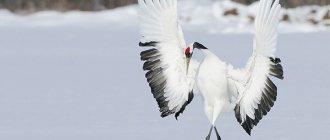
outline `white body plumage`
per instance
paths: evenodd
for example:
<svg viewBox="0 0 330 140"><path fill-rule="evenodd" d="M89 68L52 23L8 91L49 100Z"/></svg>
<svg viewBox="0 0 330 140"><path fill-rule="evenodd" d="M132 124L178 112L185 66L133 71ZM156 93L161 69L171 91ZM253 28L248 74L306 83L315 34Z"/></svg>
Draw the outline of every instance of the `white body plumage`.
<svg viewBox="0 0 330 140"><path fill-rule="evenodd" d="M227 74L227 67L226 63L222 62L218 57L208 50L202 50L205 56L202 62L201 63L197 73L196 80L197 87L202 95L204 102L204 109L209 121L213 126L219 115L223 114L227 110L230 105L230 96L231 96L228 89Z"/></svg>

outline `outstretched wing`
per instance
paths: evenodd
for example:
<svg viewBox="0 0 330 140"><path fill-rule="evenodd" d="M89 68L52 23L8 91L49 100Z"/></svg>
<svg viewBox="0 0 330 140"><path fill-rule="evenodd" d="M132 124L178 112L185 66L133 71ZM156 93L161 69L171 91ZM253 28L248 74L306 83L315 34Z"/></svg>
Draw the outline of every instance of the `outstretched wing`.
<svg viewBox="0 0 330 140"><path fill-rule="evenodd" d="M270 78L272 76L283 79L283 72L280 59L275 57L276 46L277 42L277 29L279 22L279 15L281 7L278 0L274 2L271 0L261 0L259 6L259 10L255 22L255 26L254 49L253 54L250 58L245 68L241 70L235 70L230 67L229 74L229 79L233 81L238 93L238 98L237 103L235 109L235 115L238 121L242 126L249 135L253 127L257 125L260 120L269 112L275 101L277 96L277 88Z"/></svg>
<svg viewBox="0 0 330 140"><path fill-rule="evenodd" d="M194 75L190 73L196 73L192 70L193 66L189 68L189 75L187 71L188 62L184 54L185 47L186 47L181 28L178 23L177 14L177 0L138 0L140 8L141 34L141 41L138 46L145 47L149 47L149 49L141 52L141 60L145 61L142 69L147 70L146 77L154 97L158 103L162 118L175 113L176 118L183 112L185 108L193 99Z"/></svg>

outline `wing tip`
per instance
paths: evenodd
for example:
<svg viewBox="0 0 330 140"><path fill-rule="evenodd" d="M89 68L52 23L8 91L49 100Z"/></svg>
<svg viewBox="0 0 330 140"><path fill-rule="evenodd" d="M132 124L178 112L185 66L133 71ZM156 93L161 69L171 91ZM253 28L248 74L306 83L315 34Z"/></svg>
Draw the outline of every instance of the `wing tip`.
<svg viewBox="0 0 330 140"><path fill-rule="evenodd" d="M156 41L148 41L150 42L146 42L142 43L144 42L139 42L139 46L142 47L155 47L157 43L160 43Z"/></svg>
<svg viewBox="0 0 330 140"><path fill-rule="evenodd" d="M274 64L271 64L270 69L271 73L270 71L270 75L271 75L279 79L283 80L284 78L284 73L282 65L279 63L281 63L281 59L279 58L275 58L269 57L271 62Z"/></svg>
<svg viewBox="0 0 330 140"><path fill-rule="evenodd" d="M175 119L178 120L178 118L180 115L181 114L182 114L188 104L190 104L194 97L194 94L192 90L190 93L189 91L188 98L188 99L183 105L179 111L175 113Z"/></svg>
<svg viewBox="0 0 330 140"><path fill-rule="evenodd" d="M251 130L255 127L253 126L257 126L261 119L268 114L273 106L276 100L277 94L277 88L275 84L267 77L266 86L262 93L261 96L260 102L257 104L257 108L255 109L254 110L254 115L253 113L254 118L252 119L249 115L245 114L240 112L240 104L237 104L234 109L236 118L239 123L247 133L247 134L251 135ZM243 119L242 114L244 114L245 117Z"/></svg>
<svg viewBox="0 0 330 140"><path fill-rule="evenodd" d="M247 134L251 135L251 131L253 127L254 126L247 122L252 122L248 120L252 119L247 115L246 116L244 122L241 121L243 121L240 113L240 106L241 105L237 104L234 109L235 115L237 120L242 127L246 132Z"/></svg>
<svg viewBox="0 0 330 140"><path fill-rule="evenodd" d="M158 49L153 48L151 49L142 51L140 54L140 58L142 61L146 61L152 59L159 59L160 54L159 53Z"/></svg>

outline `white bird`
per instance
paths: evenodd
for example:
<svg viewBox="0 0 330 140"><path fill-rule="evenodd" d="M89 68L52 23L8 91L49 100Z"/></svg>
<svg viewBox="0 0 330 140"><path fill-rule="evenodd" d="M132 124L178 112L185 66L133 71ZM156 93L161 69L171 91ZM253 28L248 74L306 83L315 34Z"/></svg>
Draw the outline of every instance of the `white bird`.
<svg viewBox="0 0 330 140"><path fill-rule="evenodd" d="M283 72L280 59L275 57L276 46L277 42L277 28L279 23L280 7L279 0L261 0L255 22L255 34L253 46L253 53L246 65L243 69L235 69L230 65L224 62L200 43L195 42L188 46L186 46L181 28L178 22L177 9L177 0L138 0L140 10L141 32L141 41L138 46L150 48L141 52L141 60L145 61L143 69L147 71L146 77L154 97L158 103L162 117L174 114L176 119L184 111L186 106L192 101L195 91L199 90L204 102L204 107L206 115L211 124L211 128L206 138L208 140L214 127L218 140L221 139L215 124L216 120L225 113L229 109L233 109L238 122L245 130L250 135L252 129L270 110L276 100L277 92L277 88L270 78L272 76L283 79ZM192 59L194 49L199 49L204 53L205 57L200 64Z"/></svg>

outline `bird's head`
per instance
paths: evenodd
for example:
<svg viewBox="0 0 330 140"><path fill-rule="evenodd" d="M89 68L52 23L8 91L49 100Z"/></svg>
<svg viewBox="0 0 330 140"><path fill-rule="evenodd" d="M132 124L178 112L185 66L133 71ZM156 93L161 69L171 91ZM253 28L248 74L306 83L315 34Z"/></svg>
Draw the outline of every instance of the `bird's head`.
<svg viewBox="0 0 330 140"><path fill-rule="evenodd" d="M205 46L197 42L195 42L191 44L186 48L185 53L186 58L189 59L192 57L193 53L193 52L195 48L198 49L202 50L203 49L207 49Z"/></svg>
<svg viewBox="0 0 330 140"><path fill-rule="evenodd" d="M195 48L198 49L202 50L203 49L207 49L205 46L197 42L195 42L191 44L185 49L185 54L186 58L187 62L186 60L187 66L187 72L188 74L188 69L191 57L192 57L193 53L193 52Z"/></svg>

